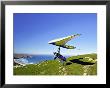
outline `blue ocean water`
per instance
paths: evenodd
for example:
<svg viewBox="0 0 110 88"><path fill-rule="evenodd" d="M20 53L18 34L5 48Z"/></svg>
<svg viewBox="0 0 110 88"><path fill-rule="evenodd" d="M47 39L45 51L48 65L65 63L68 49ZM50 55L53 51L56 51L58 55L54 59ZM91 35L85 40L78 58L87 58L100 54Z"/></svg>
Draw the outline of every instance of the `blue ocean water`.
<svg viewBox="0 0 110 88"><path fill-rule="evenodd" d="M34 64L38 63L42 61L51 60L53 60L55 56L53 55L33 55L32 57L24 58L15 59L15 60L17 63L26 64ZM67 57L69 56L64 56Z"/></svg>
<svg viewBox="0 0 110 88"><path fill-rule="evenodd" d="M16 62L23 64L34 64L38 63L42 61L50 60L54 59L54 56L52 55L33 55L32 57L24 58L15 59Z"/></svg>

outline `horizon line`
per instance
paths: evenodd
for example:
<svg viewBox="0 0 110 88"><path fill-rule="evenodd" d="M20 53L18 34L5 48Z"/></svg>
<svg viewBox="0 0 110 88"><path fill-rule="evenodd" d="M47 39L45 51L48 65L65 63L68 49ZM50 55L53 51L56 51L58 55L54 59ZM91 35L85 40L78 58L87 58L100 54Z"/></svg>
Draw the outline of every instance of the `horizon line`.
<svg viewBox="0 0 110 88"><path fill-rule="evenodd" d="M26 53L12 53L15 54L21 54L34 55L54 55L52 54L38 54ZM91 54L97 54L95 51L94 53L90 53L78 54L62 54L67 56L74 55L78 55Z"/></svg>

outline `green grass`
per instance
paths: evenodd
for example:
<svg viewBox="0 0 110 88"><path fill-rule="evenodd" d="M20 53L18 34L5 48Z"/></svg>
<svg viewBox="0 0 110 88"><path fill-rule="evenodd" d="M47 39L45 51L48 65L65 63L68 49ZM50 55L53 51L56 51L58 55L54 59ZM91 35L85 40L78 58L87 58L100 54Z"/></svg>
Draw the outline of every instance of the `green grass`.
<svg viewBox="0 0 110 88"><path fill-rule="evenodd" d="M86 54L82 55L72 56L68 58L68 61L72 59L76 59L81 58L90 57L94 59L97 59L97 54L93 53L95 54Z"/></svg>
<svg viewBox="0 0 110 88"><path fill-rule="evenodd" d="M15 68L14 66L14 70L13 74L16 75L84 75L84 74L86 70L87 75L96 75L97 73L97 61L95 64L91 65L83 65L75 63L73 63L69 65L63 65L58 59L56 60L50 60L42 62L38 64L32 64L28 65ZM97 55L95 54L87 54L85 55L73 56L68 58L67 61L68 62L70 62L70 60L81 58L84 58L84 59L81 59L81 61L85 62L87 61L88 63L87 58L86 59L84 57L89 57L94 58L95 61L97 59Z"/></svg>

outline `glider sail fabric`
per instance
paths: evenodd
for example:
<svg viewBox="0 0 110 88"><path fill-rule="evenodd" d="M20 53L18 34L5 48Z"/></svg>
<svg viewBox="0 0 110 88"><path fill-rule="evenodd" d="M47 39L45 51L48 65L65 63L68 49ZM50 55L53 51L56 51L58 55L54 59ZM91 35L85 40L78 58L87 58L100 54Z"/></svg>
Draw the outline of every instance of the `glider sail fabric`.
<svg viewBox="0 0 110 88"><path fill-rule="evenodd" d="M62 45L64 46L59 46L67 49L75 49L76 47L68 45Z"/></svg>
<svg viewBox="0 0 110 88"><path fill-rule="evenodd" d="M75 34L77 35L73 35L61 38L53 40L47 43L51 44L65 48L70 49L74 49L75 47L74 46L64 45L73 38L77 37L75 36L80 36L80 34Z"/></svg>

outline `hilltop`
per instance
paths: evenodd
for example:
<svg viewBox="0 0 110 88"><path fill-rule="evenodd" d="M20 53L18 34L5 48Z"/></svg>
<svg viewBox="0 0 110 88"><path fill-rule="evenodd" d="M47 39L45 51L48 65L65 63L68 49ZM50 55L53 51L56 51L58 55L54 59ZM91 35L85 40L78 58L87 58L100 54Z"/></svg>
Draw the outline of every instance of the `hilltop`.
<svg viewBox="0 0 110 88"><path fill-rule="evenodd" d="M14 69L14 73L12 74L17 75L97 75L97 54L87 54L83 55L80 55L74 56L67 58L67 62L64 63L64 65L61 63L59 59L53 60L51 60L43 61L37 64L31 64L24 66L20 66L16 67L15 65Z"/></svg>

